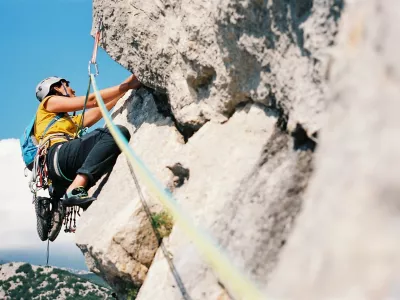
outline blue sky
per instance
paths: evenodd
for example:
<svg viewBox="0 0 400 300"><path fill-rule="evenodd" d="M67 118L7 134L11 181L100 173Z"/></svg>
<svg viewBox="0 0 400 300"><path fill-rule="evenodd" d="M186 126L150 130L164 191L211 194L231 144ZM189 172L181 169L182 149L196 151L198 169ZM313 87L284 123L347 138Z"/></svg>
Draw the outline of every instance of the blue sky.
<svg viewBox="0 0 400 300"><path fill-rule="evenodd" d="M92 0L0 0L0 87L2 92L0 120L0 164L2 168L0 175L0 259L28 261L32 263L45 262L46 244L40 241L36 233L36 222L30 193L24 173L24 169L17 139L22 135L23 131L35 114L38 104L35 95L35 87L42 79L54 75L67 78L78 95L84 95L88 84L87 66L92 54L94 39L90 34L92 23ZM73 235L61 232L56 241L52 243L50 264L59 266L86 269L81 251L75 246ZM97 59L100 71L97 81L99 88L104 88L118 84L131 74L114 61L100 48Z"/></svg>
<svg viewBox="0 0 400 300"><path fill-rule="evenodd" d="M35 96L35 86L43 79L49 76L58 76L67 78L78 95L84 95L88 84L87 66L92 54L94 39L90 34L92 23L92 0L0 0L0 85L2 92L2 108L0 116L0 139L13 138L19 138L22 134L24 129L35 114L38 103ZM100 71L97 81L100 89L118 84L131 74L113 60L100 47L97 59Z"/></svg>

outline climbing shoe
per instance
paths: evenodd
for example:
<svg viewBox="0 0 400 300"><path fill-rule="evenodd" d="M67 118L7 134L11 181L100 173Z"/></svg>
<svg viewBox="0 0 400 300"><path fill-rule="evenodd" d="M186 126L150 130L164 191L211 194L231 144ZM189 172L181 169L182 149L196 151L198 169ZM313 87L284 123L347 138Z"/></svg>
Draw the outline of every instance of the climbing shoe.
<svg viewBox="0 0 400 300"><path fill-rule="evenodd" d="M51 215L50 206L50 199L45 197L41 197L39 196L35 198L34 202L37 221L37 232L39 236L39 238L43 241L47 240L50 224Z"/></svg>
<svg viewBox="0 0 400 300"><path fill-rule="evenodd" d="M88 208L91 203L97 199L93 197L90 197L84 187L78 187L72 190L73 191L68 192L63 196L62 201L63 206L68 207L74 206L78 206L84 209L84 210Z"/></svg>
<svg viewBox="0 0 400 300"><path fill-rule="evenodd" d="M64 214L65 216L65 210L58 199L54 201L52 205L52 213L50 226L51 226L49 230L48 239L53 242L57 237L58 236L63 224Z"/></svg>

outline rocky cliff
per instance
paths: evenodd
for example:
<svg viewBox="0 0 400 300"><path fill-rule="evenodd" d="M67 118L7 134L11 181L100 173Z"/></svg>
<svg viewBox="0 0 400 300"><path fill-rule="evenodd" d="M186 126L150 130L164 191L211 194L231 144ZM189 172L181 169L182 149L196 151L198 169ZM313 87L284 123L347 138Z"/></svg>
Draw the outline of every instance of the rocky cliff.
<svg viewBox="0 0 400 300"><path fill-rule="evenodd" d="M396 136L400 124L397 115L399 88L398 36L400 28L396 21L400 6L396 0L284 0L223 0L219 1L129 0L93 0L94 18L102 15L105 26L102 47L119 63L136 74L145 86L127 97L114 112L114 122L128 126L132 134L131 145L159 180L172 191L179 204L226 249L234 264L243 270L266 293L280 299L376 299L387 298L398 294L396 269L400 244L396 240L399 172L395 165L400 152ZM102 276L124 297L140 286L139 299L229 299L229 293L201 257L189 239L175 226L159 248L160 240L153 230L142 203L143 197L152 215L158 219L165 214L159 203L150 197L140 179L137 187L125 159L121 156L113 170L94 190L98 198L80 220L77 241L91 269Z"/></svg>

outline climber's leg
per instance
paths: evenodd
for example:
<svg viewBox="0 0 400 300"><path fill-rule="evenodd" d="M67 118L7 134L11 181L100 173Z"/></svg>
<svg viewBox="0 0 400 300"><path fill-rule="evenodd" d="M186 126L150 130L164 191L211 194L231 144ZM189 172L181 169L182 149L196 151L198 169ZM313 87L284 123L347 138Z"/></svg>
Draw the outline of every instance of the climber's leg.
<svg viewBox="0 0 400 300"><path fill-rule="evenodd" d="M87 196L87 189L94 185L101 176L111 170L115 163L120 151L111 134L107 128L100 128L82 137L63 144L59 150L58 157L59 168L65 177L72 179L72 182L67 189L66 195L64 195L64 199L69 199L69 201L65 200L65 204L71 205L80 199L83 201L92 201L95 199ZM129 140L130 136L129 132L124 126L118 126L124 136Z"/></svg>

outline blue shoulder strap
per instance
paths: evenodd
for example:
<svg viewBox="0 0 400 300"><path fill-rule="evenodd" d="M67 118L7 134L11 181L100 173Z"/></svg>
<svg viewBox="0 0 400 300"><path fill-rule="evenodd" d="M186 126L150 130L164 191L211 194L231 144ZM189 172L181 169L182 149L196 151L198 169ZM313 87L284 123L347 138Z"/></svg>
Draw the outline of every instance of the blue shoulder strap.
<svg viewBox="0 0 400 300"><path fill-rule="evenodd" d="M54 123L55 123L64 116L64 113L59 113L61 114L57 114L49 123L45 129L41 137L42 139L46 133Z"/></svg>

